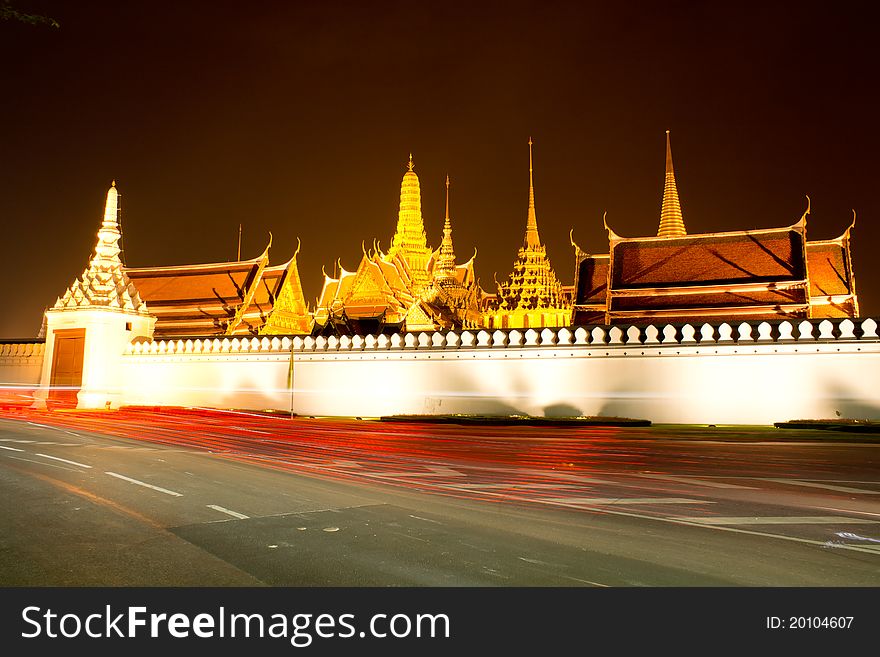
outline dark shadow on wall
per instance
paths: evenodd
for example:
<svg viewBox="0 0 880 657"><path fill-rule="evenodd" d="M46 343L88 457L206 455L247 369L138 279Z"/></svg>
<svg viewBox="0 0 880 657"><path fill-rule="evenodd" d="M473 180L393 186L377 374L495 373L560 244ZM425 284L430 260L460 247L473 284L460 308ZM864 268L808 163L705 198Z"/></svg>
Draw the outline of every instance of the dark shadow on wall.
<svg viewBox="0 0 880 657"><path fill-rule="evenodd" d="M873 399L857 398L852 396L852 390L836 383L830 383L823 388L826 396L835 412L831 418L816 418L820 419L831 419L880 420L880 389L872 392L877 396ZM800 418L785 418L789 419L802 419Z"/></svg>
<svg viewBox="0 0 880 657"><path fill-rule="evenodd" d="M582 410L572 405L565 403L559 403L555 404L552 404L543 408L543 417L579 417L583 414Z"/></svg>

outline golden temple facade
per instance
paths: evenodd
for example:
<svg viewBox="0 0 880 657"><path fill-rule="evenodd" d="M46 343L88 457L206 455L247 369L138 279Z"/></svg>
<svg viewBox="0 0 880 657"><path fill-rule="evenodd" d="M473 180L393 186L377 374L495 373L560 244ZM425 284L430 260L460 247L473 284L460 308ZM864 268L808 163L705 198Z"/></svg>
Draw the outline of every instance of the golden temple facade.
<svg viewBox="0 0 880 657"><path fill-rule="evenodd" d="M511 272L507 280L497 284L498 290L495 307L487 310L484 316L484 323L487 328L535 328L567 326L571 324L571 307L547 255L546 246L541 243L537 222L533 177L532 139L529 139L529 195L526 230L522 246L519 250Z"/></svg>
<svg viewBox="0 0 880 657"><path fill-rule="evenodd" d="M421 208L420 184L411 156L402 180L397 224L389 251L384 254L376 244L369 252L365 249L358 268L354 271L347 271L340 265L333 277L324 273L324 282L314 315L314 333L327 335L367 334L406 330L428 331L457 328L475 328L479 326L481 293L474 271L474 257L463 264L456 264L448 206L448 178L447 183L447 209L443 240L436 252L428 246Z"/></svg>

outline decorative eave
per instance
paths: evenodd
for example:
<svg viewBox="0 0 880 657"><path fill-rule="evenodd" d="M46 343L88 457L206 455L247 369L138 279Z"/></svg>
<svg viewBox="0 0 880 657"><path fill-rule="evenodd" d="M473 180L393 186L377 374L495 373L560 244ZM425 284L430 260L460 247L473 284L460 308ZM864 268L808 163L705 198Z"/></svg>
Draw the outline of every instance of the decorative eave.
<svg viewBox="0 0 880 657"><path fill-rule="evenodd" d="M744 306L689 308L681 308L622 311L609 311L609 317L624 319L628 318L639 319L650 317L674 317L687 316L700 317L704 316L723 317L735 317L739 315L766 315L769 311L778 310L791 314L808 311L810 303L803 303L799 304L778 304L770 306Z"/></svg>
<svg viewBox="0 0 880 657"><path fill-rule="evenodd" d="M812 240L807 242L807 246L814 245L835 245L845 247L847 242L851 237L851 232L856 224L856 211L852 209L853 217L852 221L842 234L835 238L824 240Z"/></svg>
<svg viewBox="0 0 880 657"><path fill-rule="evenodd" d="M239 261L231 261L215 263L204 263L185 265L178 265L147 267L126 267L124 268L127 273L140 274L154 273L160 275L176 275L214 270L220 268L245 270L259 264L263 259L265 255L261 255L251 259Z"/></svg>
<svg viewBox="0 0 880 657"><path fill-rule="evenodd" d="M616 288L611 291L612 297L637 297L648 296L652 297L718 294L744 294L767 291L783 291L805 287L808 283L806 279L769 283L738 283L657 287L638 287Z"/></svg>
<svg viewBox="0 0 880 657"><path fill-rule="evenodd" d="M678 237L659 237L655 236L637 237L622 237L616 234L606 225L611 241L615 243L634 242L667 242L673 240L694 240L706 238L721 238L753 235L773 233L785 233L794 230L802 233L805 228L805 221L803 218L794 224L783 227L707 233L690 233L686 235Z"/></svg>

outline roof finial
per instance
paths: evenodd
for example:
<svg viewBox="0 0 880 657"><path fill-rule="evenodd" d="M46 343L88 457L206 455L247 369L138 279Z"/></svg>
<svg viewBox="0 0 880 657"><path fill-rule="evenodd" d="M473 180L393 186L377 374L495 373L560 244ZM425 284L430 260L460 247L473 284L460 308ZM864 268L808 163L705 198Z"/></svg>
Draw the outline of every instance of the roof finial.
<svg viewBox="0 0 880 657"><path fill-rule="evenodd" d="M686 235L674 172L670 139L670 131L666 129L666 158L664 192L661 209L660 226L658 232L658 237L678 237Z"/></svg>
<svg viewBox="0 0 880 657"><path fill-rule="evenodd" d="M116 183L114 178L111 183L111 187L116 187Z"/></svg>
<svg viewBox="0 0 880 657"><path fill-rule="evenodd" d="M530 176L529 183L529 207L533 209L534 207L534 198L533 175L533 164L532 147L533 143L531 137L529 137L529 172Z"/></svg>
<svg viewBox="0 0 880 657"><path fill-rule="evenodd" d="M536 247L540 246L540 241L537 224L534 195L533 174L533 159L532 148L533 142L531 137L529 137L529 199L527 223L527 228L524 242L526 247Z"/></svg>
<svg viewBox="0 0 880 657"><path fill-rule="evenodd" d="M409 171L413 171L414 170L413 157L411 152L409 155L408 169Z"/></svg>
<svg viewBox="0 0 880 657"><path fill-rule="evenodd" d="M450 220L449 217L449 193L450 181L448 173L446 179L446 199L445 218L445 222L448 224Z"/></svg>

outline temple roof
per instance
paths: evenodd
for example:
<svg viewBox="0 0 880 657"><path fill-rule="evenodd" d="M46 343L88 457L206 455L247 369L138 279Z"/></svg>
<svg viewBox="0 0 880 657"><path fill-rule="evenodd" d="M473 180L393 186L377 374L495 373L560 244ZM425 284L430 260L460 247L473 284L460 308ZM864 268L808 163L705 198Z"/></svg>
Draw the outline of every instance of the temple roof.
<svg viewBox="0 0 880 657"><path fill-rule="evenodd" d="M586 255L578 261L576 273L575 298L578 304L605 304L608 280L609 254L601 255Z"/></svg>
<svg viewBox="0 0 880 657"><path fill-rule="evenodd" d="M126 273L149 301L151 313L157 317L155 332L156 337L179 335L257 334L266 322L285 283L296 263L296 255L284 264L268 267L268 247L259 257L244 261L138 268L126 268Z"/></svg>
<svg viewBox="0 0 880 657"><path fill-rule="evenodd" d="M611 240L612 264L612 289L624 288L727 283L750 281L770 282L788 280L805 280L804 244L805 240L803 228L798 224L787 228L690 235L661 238L637 238L625 239L614 236Z"/></svg>
<svg viewBox="0 0 880 657"><path fill-rule="evenodd" d="M845 295L854 294L854 284L848 254L848 246L846 238L839 238L835 240L807 242L807 255L810 280L810 290L811 296L822 296Z"/></svg>

